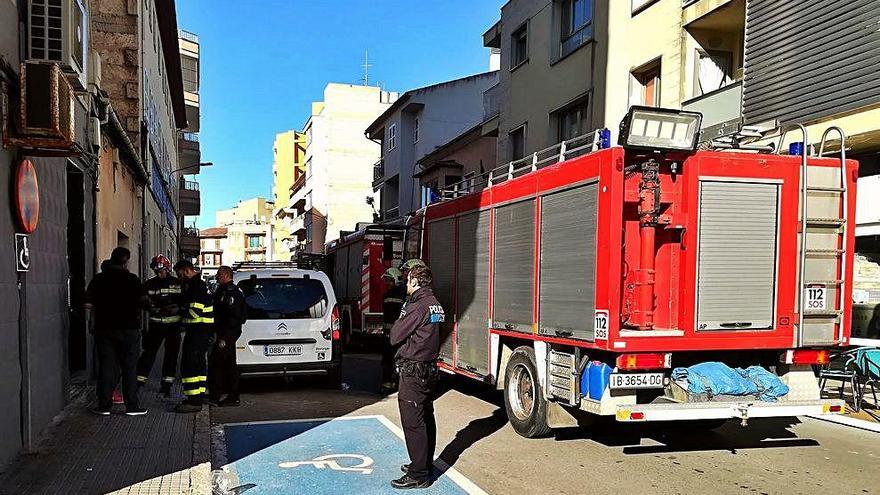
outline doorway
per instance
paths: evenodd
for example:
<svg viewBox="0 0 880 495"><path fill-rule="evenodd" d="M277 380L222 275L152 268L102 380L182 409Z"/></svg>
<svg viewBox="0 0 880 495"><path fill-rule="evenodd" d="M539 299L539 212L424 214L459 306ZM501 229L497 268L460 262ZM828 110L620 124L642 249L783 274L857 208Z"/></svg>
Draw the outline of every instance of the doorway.
<svg viewBox="0 0 880 495"><path fill-rule="evenodd" d="M68 306L70 326L68 340L68 362L70 375L87 370L87 330L84 306L85 300L86 275L85 254L86 241L85 236L85 201L84 178L82 172L72 164L68 162L67 175L67 209L68 213L67 232L68 286Z"/></svg>

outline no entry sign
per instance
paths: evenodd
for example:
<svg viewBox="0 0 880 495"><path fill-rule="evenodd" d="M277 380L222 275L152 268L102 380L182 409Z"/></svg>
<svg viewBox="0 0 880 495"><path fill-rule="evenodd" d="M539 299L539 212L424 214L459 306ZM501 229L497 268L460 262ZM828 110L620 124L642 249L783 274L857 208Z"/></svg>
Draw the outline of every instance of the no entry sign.
<svg viewBox="0 0 880 495"><path fill-rule="evenodd" d="M30 160L24 159L19 164L16 170L15 193L15 205L20 226L24 233L29 234L35 230L38 223L40 210L40 202L38 181L35 169Z"/></svg>

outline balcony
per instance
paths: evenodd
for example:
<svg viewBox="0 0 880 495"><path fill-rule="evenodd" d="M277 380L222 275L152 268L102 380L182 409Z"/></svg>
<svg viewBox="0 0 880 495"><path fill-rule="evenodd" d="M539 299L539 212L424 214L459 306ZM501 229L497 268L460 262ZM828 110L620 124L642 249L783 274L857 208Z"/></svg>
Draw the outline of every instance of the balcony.
<svg viewBox="0 0 880 495"><path fill-rule="evenodd" d="M179 249L182 258L194 258L198 256L201 250L200 241L200 234L199 229L192 227L185 227L181 229L179 241Z"/></svg>
<svg viewBox="0 0 880 495"><path fill-rule="evenodd" d="M179 168L184 169L187 175L194 174L198 174L200 171L199 163L201 162L201 157L198 133L183 132L179 134L178 145Z"/></svg>
<svg viewBox="0 0 880 495"><path fill-rule="evenodd" d="M377 190L384 180L385 172L385 166L384 161L385 160L381 159L373 165L373 189Z"/></svg>
<svg viewBox="0 0 880 495"><path fill-rule="evenodd" d="M305 178L305 174L301 174L294 182L291 186L289 190L291 195L292 196L304 186L306 181Z"/></svg>
<svg viewBox="0 0 880 495"><path fill-rule="evenodd" d="M737 132L742 118L741 112L742 104L742 82L738 81L720 89L707 93L682 103L682 110L701 112L703 116L702 125L704 139L709 140L714 137L719 137Z"/></svg>
<svg viewBox="0 0 880 495"><path fill-rule="evenodd" d="M486 122L498 116L500 112L501 96L500 84L496 84L483 93L483 121Z"/></svg>
<svg viewBox="0 0 880 495"><path fill-rule="evenodd" d="M880 175L875 175L858 178L857 187L856 224L856 236L880 235L880 209L875 198L880 197Z"/></svg>
<svg viewBox="0 0 880 495"><path fill-rule="evenodd" d="M189 181L181 179L179 183L179 201L181 214L187 216L195 216L200 215L200 196L199 183L194 181Z"/></svg>

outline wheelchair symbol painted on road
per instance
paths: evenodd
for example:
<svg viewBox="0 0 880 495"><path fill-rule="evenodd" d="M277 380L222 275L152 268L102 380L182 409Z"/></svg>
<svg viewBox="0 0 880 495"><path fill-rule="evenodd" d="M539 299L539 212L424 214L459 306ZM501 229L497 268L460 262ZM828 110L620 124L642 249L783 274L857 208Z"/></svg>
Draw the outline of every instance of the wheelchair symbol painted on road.
<svg viewBox="0 0 880 495"><path fill-rule="evenodd" d="M359 472L365 475L372 474L373 470L371 467L374 463L373 459L367 456L355 454L336 454L317 457L310 461L280 462L279 468L295 468L308 465L313 466L318 469L323 469L327 468L337 471L346 471ZM360 461L360 464L349 466L343 466L338 463L336 459L356 459Z"/></svg>

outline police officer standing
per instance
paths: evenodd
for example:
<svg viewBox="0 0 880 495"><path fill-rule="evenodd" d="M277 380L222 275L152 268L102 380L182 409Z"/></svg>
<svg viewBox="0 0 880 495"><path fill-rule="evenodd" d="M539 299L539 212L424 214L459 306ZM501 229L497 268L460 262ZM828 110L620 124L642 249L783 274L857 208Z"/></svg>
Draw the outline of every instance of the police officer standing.
<svg viewBox="0 0 880 495"><path fill-rule="evenodd" d="M186 259L175 263L174 270L183 283L181 315L183 319L184 333L181 366L182 383L185 400L175 407L175 412L186 413L201 411L206 393L207 381L207 354L211 339L214 325L213 298L204 282L196 271L192 263Z"/></svg>
<svg viewBox="0 0 880 495"><path fill-rule="evenodd" d="M382 278L386 285L386 290L383 300L384 332L382 346L381 364L382 372L382 392L391 392L397 387L394 378L394 348L390 343L390 329L399 317L406 297L406 289L403 283L403 278L400 270L392 267L385 271Z"/></svg>
<svg viewBox="0 0 880 495"><path fill-rule="evenodd" d="M180 300L182 293L181 283L171 273L172 266L170 260L161 254L152 258L150 267L156 275L143 284L149 303L149 326L143 342L143 349L137 364L137 379L140 386L146 385L159 348L164 340L165 346L163 359L161 393L167 398L170 394L171 388L176 375L181 336Z"/></svg>
<svg viewBox="0 0 880 495"><path fill-rule="evenodd" d="M208 387L210 400L222 407L227 406L238 406L240 402L238 385L239 377L236 359L236 341L241 336L243 324L246 320L246 308L244 294L233 281L233 270L228 266L221 266L216 273L218 286L214 296L214 306L215 310L214 323L216 334L216 339L211 349L209 360L208 377ZM223 394L227 394L225 398L220 399Z"/></svg>
<svg viewBox="0 0 880 495"><path fill-rule="evenodd" d="M444 310L433 294L431 270L426 266L415 266L409 272L407 282L407 292L409 296L398 320L391 329L391 345L400 346L396 354L396 363L400 377L399 382L398 404L410 463L401 467L406 475L391 482L392 487L400 489L425 488L431 485L432 466L436 439L436 427L433 404L435 390L438 377L437 360L440 346L439 325L445 321Z"/></svg>

